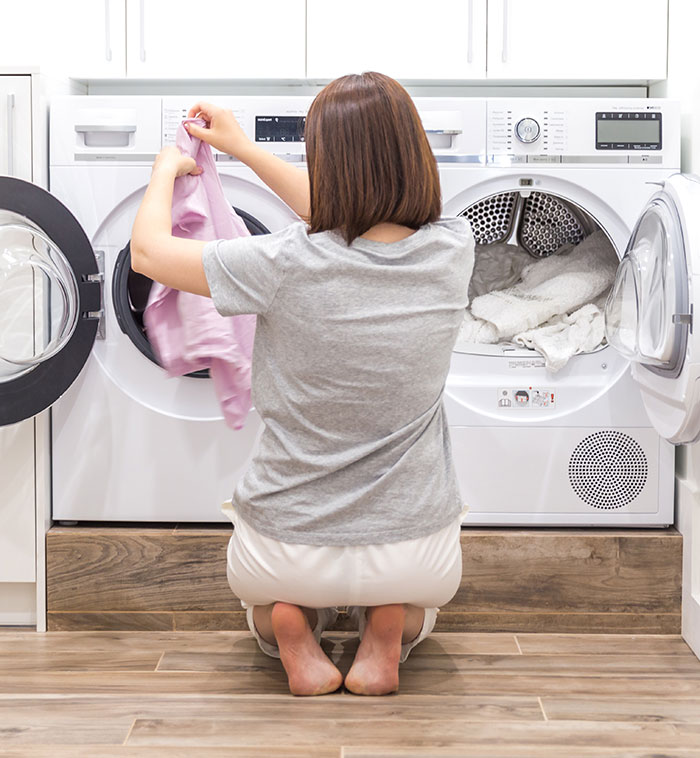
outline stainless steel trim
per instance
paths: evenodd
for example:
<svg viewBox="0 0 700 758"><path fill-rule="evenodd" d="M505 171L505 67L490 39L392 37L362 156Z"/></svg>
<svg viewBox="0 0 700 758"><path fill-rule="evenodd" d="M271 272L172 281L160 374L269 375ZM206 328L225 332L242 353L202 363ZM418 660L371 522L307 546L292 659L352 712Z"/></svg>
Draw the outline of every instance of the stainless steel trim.
<svg viewBox="0 0 700 758"><path fill-rule="evenodd" d="M628 156L624 155L595 155L591 156L571 155L562 155L561 159L563 163L588 164L601 164L628 163Z"/></svg>
<svg viewBox="0 0 700 758"><path fill-rule="evenodd" d="M111 27L110 4L110 0L104 0L105 20L105 58L108 62L112 60L111 39Z"/></svg>
<svg viewBox="0 0 700 758"><path fill-rule="evenodd" d="M8 93L7 98L7 174L12 176L14 172L14 123L15 101L15 97L14 93Z"/></svg>
<svg viewBox="0 0 700 758"><path fill-rule="evenodd" d="M436 154L435 158L438 163L466 163L485 164L486 162L485 156L475 155L442 155Z"/></svg>
<svg viewBox="0 0 700 758"><path fill-rule="evenodd" d="M502 42L502 62L507 64L508 56L508 0L503 0L502 5L503 19Z"/></svg>
<svg viewBox="0 0 700 758"><path fill-rule="evenodd" d="M140 0L140 33L139 37L140 41L140 51L139 56L141 62L145 62L146 58L145 41L145 0Z"/></svg>
<svg viewBox="0 0 700 758"><path fill-rule="evenodd" d="M91 132L122 132L133 133L138 129L135 124L97 124L87 125L79 124L74 127L75 131L80 133Z"/></svg>
<svg viewBox="0 0 700 758"><path fill-rule="evenodd" d="M469 0L468 5L468 28L467 61L470 65L473 61L473 42L474 28L473 9L474 11L473 2L475 0Z"/></svg>
<svg viewBox="0 0 700 758"><path fill-rule="evenodd" d="M688 313L686 314L673 314L672 319L672 323L677 324L683 324L692 325L693 319L692 314Z"/></svg>

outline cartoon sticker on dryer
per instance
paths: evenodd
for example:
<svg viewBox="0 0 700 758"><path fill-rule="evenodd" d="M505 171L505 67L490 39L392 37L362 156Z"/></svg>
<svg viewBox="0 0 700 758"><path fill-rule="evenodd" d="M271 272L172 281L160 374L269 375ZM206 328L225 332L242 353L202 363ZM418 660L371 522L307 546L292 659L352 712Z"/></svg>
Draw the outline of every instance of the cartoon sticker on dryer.
<svg viewBox="0 0 700 758"><path fill-rule="evenodd" d="M523 389L515 390L514 397L517 407L527 407L529 404L530 396L528 391Z"/></svg>

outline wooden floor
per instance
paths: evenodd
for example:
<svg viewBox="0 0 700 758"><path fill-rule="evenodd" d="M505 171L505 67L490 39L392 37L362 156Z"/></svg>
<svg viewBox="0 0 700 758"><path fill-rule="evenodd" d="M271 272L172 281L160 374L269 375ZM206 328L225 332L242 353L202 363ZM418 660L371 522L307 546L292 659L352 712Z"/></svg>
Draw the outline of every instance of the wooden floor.
<svg viewBox="0 0 700 758"><path fill-rule="evenodd" d="M312 699L289 696L280 662L263 655L248 632L34 632L1 631L0 636L0 758L200 758L232 756L239 758L526 758L700 758L700 663L679 635L455 633L437 633L414 649L401 670L400 693L382 698L362 698L343 692ZM358 646L354 635L333 631L322 644L345 673Z"/></svg>

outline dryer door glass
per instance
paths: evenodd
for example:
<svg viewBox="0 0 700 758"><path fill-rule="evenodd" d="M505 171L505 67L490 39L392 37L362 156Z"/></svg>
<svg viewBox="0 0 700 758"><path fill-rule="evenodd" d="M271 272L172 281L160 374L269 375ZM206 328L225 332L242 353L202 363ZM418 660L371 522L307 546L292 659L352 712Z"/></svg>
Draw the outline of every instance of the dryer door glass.
<svg viewBox="0 0 700 758"><path fill-rule="evenodd" d="M651 201L637 223L618 271L616 281L606 306L606 336L611 345L632 361L639 363L658 373L678 374L681 370L687 335L687 326L682 315L688 313L688 288L686 258L677 210L661 193Z"/></svg>
<svg viewBox="0 0 700 758"><path fill-rule="evenodd" d="M79 302L78 285L70 265L61 251L45 234L26 219L5 211L0 217L0 330L0 383L10 381L30 371L59 352L68 343L77 326Z"/></svg>

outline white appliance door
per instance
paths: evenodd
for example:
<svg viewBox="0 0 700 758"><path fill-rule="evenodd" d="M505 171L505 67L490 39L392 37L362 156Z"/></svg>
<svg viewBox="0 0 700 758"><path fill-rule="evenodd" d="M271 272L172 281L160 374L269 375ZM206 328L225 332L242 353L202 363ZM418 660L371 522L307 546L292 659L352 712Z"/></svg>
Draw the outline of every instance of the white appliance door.
<svg viewBox="0 0 700 758"><path fill-rule="evenodd" d="M675 444L689 443L700 438L700 405L698 401L700 352L693 316L700 291L694 281L694 273L700 272L700 264L694 261L700 253L700 230L693 216L700 211L700 183L696 178L675 174L664 183L663 188L651 198L635 225L606 306L606 335L610 344L632 363L632 374L639 386L649 419L661 436Z"/></svg>
<svg viewBox="0 0 700 758"><path fill-rule="evenodd" d="M95 340L101 303L101 288L96 260L89 242L81 226L72 215L57 199L41 188L21 179L3 176L0 180L0 426L9 425L31 417L48 407L65 392L81 371Z"/></svg>

